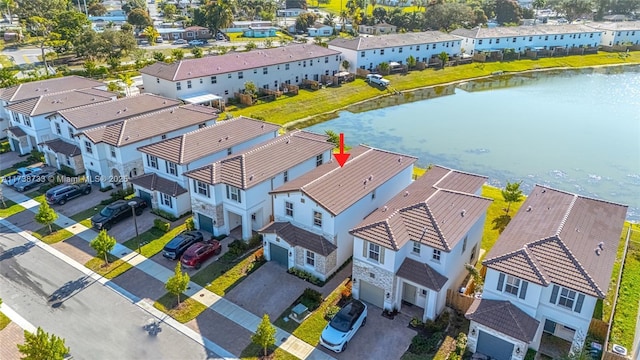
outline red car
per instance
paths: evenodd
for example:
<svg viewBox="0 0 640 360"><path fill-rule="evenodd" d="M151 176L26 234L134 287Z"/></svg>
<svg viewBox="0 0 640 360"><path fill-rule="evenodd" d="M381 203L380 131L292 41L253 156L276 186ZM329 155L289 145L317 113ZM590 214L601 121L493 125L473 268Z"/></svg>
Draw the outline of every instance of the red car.
<svg viewBox="0 0 640 360"><path fill-rule="evenodd" d="M221 253L222 247L218 240L212 240L208 242L199 242L192 245L186 250L181 259L181 263L186 267L199 269L204 262L212 257Z"/></svg>

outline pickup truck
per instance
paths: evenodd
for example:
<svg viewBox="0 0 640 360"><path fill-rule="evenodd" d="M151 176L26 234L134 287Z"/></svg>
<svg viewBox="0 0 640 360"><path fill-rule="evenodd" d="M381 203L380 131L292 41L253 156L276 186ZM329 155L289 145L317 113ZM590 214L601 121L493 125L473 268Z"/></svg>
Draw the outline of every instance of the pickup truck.
<svg viewBox="0 0 640 360"><path fill-rule="evenodd" d="M22 176L14 185L14 188L19 192L23 192L33 188L37 187L50 181L53 179L53 174L46 172L41 171L34 174Z"/></svg>
<svg viewBox="0 0 640 360"><path fill-rule="evenodd" d="M16 174L8 175L4 177L2 182L8 186L12 186L24 178L28 176L34 176L40 173L43 170L40 168L26 168L18 168Z"/></svg>
<svg viewBox="0 0 640 360"><path fill-rule="evenodd" d="M390 85L390 81L386 79L383 78L382 75L376 74L368 74L366 77L366 81L370 83L378 85L382 87L386 87Z"/></svg>
<svg viewBox="0 0 640 360"><path fill-rule="evenodd" d="M148 205L144 199L137 197L135 197L129 200L118 200L103 208L98 214L94 215L91 219L92 226L98 230L102 230L103 229L108 230L116 223L132 215L132 209L128 202L135 201L134 209L135 215L138 216L142 214L143 210Z"/></svg>

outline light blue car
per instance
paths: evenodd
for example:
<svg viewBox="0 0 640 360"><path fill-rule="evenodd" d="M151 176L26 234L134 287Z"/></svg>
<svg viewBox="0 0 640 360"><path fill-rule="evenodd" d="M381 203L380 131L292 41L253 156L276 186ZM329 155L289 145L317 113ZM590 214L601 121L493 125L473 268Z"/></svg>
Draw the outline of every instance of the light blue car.
<svg viewBox="0 0 640 360"><path fill-rule="evenodd" d="M321 345L337 353L345 351L349 342L358 330L358 329L366 324L367 316L367 305L358 300L353 300L339 311L331 320L322 332L320 340Z"/></svg>

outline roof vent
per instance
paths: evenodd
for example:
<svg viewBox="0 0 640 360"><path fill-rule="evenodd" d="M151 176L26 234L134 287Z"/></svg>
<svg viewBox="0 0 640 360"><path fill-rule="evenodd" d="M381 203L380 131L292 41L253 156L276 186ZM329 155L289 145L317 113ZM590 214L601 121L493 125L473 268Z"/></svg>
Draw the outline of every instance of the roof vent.
<svg viewBox="0 0 640 360"><path fill-rule="evenodd" d="M602 241L598 243L598 248L601 248L599 249L604 250L604 241L603 243Z"/></svg>
<svg viewBox="0 0 640 360"><path fill-rule="evenodd" d="M220 137L219 142L222 142L223 139L221 138Z"/></svg>
<svg viewBox="0 0 640 360"><path fill-rule="evenodd" d="M543 188L542 193L546 193L546 189L544 189Z"/></svg>
<svg viewBox="0 0 640 360"><path fill-rule="evenodd" d="M530 206L528 206L526 210L527 212L531 212L532 211L532 207Z"/></svg>
<svg viewBox="0 0 640 360"><path fill-rule="evenodd" d="M600 248L596 248L595 251L595 252L598 257L601 253L601 249Z"/></svg>
<svg viewBox="0 0 640 360"><path fill-rule="evenodd" d="M371 174L368 178L369 181L372 181L373 179L373 175Z"/></svg>
<svg viewBox="0 0 640 360"><path fill-rule="evenodd" d="M166 104L166 100L165 101L164 99L163 104Z"/></svg>
<svg viewBox="0 0 640 360"><path fill-rule="evenodd" d="M229 136L226 136L225 140L229 140Z"/></svg>
<svg viewBox="0 0 640 360"><path fill-rule="evenodd" d="M128 109L126 106L123 110L123 112L126 112Z"/></svg>
<svg viewBox="0 0 640 360"><path fill-rule="evenodd" d="M95 101L97 99L95 97L91 99L91 101Z"/></svg>
<svg viewBox="0 0 640 360"><path fill-rule="evenodd" d="M290 143L290 139L287 139L286 144L289 144Z"/></svg>
<svg viewBox="0 0 640 360"><path fill-rule="evenodd" d="M369 179L365 179L363 182L363 183L366 187L368 180Z"/></svg>
<svg viewBox="0 0 640 360"><path fill-rule="evenodd" d="M262 124L261 127L261 129L264 129L264 126L266 125Z"/></svg>
<svg viewBox="0 0 640 360"><path fill-rule="evenodd" d="M173 114L174 113L174 109L170 109L172 110L169 112Z"/></svg>
<svg viewBox="0 0 640 360"><path fill-rule="evenodd" d="M119 110L118 109L117 114L120 114L122 112Z"/></svg>
<svg viewBox="0 0 640 360"><path fill-rule="evenodd" d="M466 213L466 211L464 208L461 212L461 216L464 217Z"/></svg>
<svg viewBox="0 0 640 360"><path fill-rule="evenodd" d="M250 175L249 180L252 181L253 179L253 175Z"/></svg>
<svg viewBox="0 0 640 360"><path fill-rule="evenodd" d="M403 157L399 157L398 160L399 163L401 163L403 159L401 158Z"/></svg>
<svg viewBox="0 0 640 360"><path fill-rule="evenodd" d="M576 226L575 231L575 232L580 233L579 227L578 229Z"/></svg>
<svg viewBox="0 0 640 360"><path fill-rule="evenodd" d="M384 212L386 212L388 209L387 205L386 207L385 205L382 210Z"/></svg>
<svg viewBox="0 0 640 360"><path fill-rule="evenodd" d="M41 88L36 88L35 90L36 92L41 90L39 89Z"/></svg>
<svg viewBox="0 0 640 360"><path fill-rule="evenodd" d="M48 88L45 88L44 91L47 92L48 90Z"/></svg>
<svg viewBox="0 0 640 360"><path fill-rule="evenodd" d="M130 137L128 136L126 136L125 139L125 141L128 141Z"/></svg>
<svg viewBox="0 0 640 360"><path fill-rule="evenodd" d="M405 197L409 195L409 191L405 191L404 195Z"/></svg>

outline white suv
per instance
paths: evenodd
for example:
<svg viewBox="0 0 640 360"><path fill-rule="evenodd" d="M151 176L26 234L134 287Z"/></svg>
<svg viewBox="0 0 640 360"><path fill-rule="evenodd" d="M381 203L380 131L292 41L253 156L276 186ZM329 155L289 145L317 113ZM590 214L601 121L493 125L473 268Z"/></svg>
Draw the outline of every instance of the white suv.
<svg viewBox="0 0 640 360"><path fill-rule="evenodd" d="M358 330L358 329L366 324L367 316L367 306L362 302L357 300L353 300L341 309L331 320L322 333L320 339L320 344L329 349L337 353L345 351L349 342Z"/></svg>
<svg viewBox="0 0 640 360"><path fill-rule="evenodd" d="M383 87L387 87L390 83L390 81L386 79L383 78L382 75L376 74L368 74L366 77L366 81L370 83L378 85Z"/></svg>

